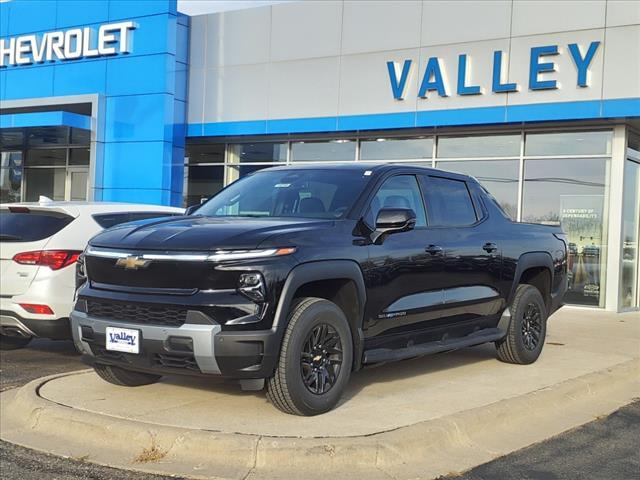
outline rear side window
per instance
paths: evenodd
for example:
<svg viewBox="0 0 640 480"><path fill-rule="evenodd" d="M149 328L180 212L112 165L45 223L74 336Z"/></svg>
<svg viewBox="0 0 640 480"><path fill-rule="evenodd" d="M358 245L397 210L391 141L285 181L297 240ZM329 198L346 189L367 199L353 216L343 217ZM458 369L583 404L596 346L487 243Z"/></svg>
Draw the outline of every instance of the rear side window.
<svg viewBox="0 0 640 480"><path fill-rule="evenodd" d="M427 177L424 194L428 218L431 226L463 226L470 225L476 222L477 218L475 210L466 182L458 180L439 177Z"/></svg>
<svg viewBox="0 0 640 480"><path fill-rule="evenodd" d="M29 211L27 208L20 212L15 212L3 209L0 213L0 241L5 242L31 242L45 239L57 233L70 223L73 219L73 217L57 212Z"/></svg>
<svg viewBox="0 0 640 480"><path fill-rule="evenodd" d="M159 211L155 212L122 212L116 213L94 214L93 217L100 227L104 229L110 228L117 225L133 221L170 216L175 216L176 212L164 212Z"/></svg>

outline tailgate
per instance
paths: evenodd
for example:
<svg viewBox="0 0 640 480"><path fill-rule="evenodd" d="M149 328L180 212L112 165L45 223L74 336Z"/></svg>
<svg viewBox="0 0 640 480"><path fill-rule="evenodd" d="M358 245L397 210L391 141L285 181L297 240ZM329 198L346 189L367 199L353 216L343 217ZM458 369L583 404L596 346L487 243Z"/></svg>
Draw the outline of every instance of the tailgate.
<svg viewBox="0 0 640 480"><path fill-rule="evenodd" d="M40 267L33 265L24 265L16 263L12 259L15 254L24 252L42 250L46 246L48 239L42 241L32 242L0 242L0 295L5 296L12 296L21 294L27 291L38 271Z"/></svg>
<svg viewBox="0 0 640 480"><path fill-rule="evenodd" d="M20 253L44 250L52 237L70 223L75 218L58 210L53 210L14 205L3 205L0 209L0 296L14 296L26 292L34 279L40 267L35 265L19 264L12 260L14 256Z"/></svg>

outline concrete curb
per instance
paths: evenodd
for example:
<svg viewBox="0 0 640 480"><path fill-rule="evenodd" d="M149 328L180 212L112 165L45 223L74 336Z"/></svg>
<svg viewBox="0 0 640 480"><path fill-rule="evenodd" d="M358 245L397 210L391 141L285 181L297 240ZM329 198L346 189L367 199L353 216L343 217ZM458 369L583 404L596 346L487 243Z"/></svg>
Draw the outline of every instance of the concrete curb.
<svg viewBox="0 0 640 480"><path fill-rule="evenodd" d="M38 450L120 468L197 478L296 478L302 471L309 479L349 473L350 478L430 478L464 470L545 439L609 413L640 396L640 360L634 359L603 370L568 380L553 386L455 414L368 436L332 438L307 438L273 437L186 429L134 421L71 408L43 399L38 393L41 385L69 374L49 376L33 381L18 390L4 392L0 396L0 439ZM148 456L149 462L135 462L138 456Z"/></svg>

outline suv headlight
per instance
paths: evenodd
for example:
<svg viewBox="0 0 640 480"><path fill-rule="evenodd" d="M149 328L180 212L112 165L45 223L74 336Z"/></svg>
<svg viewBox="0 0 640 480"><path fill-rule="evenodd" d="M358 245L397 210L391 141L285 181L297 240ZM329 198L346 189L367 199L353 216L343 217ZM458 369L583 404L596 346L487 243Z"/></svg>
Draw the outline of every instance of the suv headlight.
<svg viewBox="0 0 640 480"><path fill-rule="evenodd" d="M266 298L266 291L264 279L261 273L255 272L250 273L245 273L241 274L238 280L238 292L256 303L263 303Z"/></svg>

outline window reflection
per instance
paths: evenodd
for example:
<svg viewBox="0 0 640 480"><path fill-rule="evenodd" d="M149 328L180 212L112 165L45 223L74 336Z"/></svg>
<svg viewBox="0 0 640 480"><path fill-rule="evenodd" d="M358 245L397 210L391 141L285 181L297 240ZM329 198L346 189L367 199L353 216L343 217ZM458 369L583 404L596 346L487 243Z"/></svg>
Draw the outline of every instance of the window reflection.
<svg viewBox="0 0 640 480"><path fill-rule="evenodd" d="M521 137L518 133L514 135L467 136L443 137L439 137L437 147L437 158L462 158L485 157L511 157L520 155L520 147Z"/></svg>
<svg viewBox="0 0 640 480"><path fill-rule="evenodd" d="M336 140L319 142L317 141L301 141L292 143L292 161L351 161L355 160L356 146L356 141L352 140L347 140L340 139Z"/></svg>
<svg viewBox="0 0 640 480"><path fill-rule="evenodd" d="M586 131L584 132L542 133L534 133L526 135L525 146L525 156L574 155L588 155L611 154L611 149L612 131Z"/></svg>
<svg viewBox="0 0 640 480"><path fill-rule="evenodd" d="M509 216L512 220L516 220L517 216L518 190L519 164L518 160L473 160L469 161L441 161L437 162L437 168L444 170L470 175L476 178L495 198L503 209Z"/></svg>
<svg viewBox="0 0 640 480"><path fill-rule="evenodd" d="M224 184L224 166L190 166L185 169L185 186L184 191L187 192L185 199L186 206L202 203L210 197L222 189Z"/></svg>
<svg viewBox="0 0 640 480"><path fill-rule="evenodd" d="M604 202L606 187L607 159L545 159L543 160L525 160L525 167L523 210L523 221L555 225L560 225L568 237L571 269L569 277L569 290L565 298L567 303L592 305L601 305L601 280L604 274L603 235L606 231L604 209Z"/></svg>
<svg viewBox="0 0 640 480"><path fill-rule="evenodd" d="M432 159L433 142L433 138L416 138L410 139L376 138L378 139L362 140L360 146L360 159L364 161L371 160L388 160L411 159Z"/></svg>

